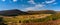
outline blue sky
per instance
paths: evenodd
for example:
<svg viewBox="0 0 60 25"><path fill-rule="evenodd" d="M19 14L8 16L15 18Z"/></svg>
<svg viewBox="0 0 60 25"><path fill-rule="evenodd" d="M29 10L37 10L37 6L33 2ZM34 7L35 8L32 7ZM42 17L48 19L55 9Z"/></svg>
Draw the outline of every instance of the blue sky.
<svg viewBox="0 0 60 25"><path fill-rule="evenodd" d="M18 9L23 11L36 10L48 10L46 9L51 10L60 11L60 1L58 0L0 0L0 10L5 10Z"/></svg>

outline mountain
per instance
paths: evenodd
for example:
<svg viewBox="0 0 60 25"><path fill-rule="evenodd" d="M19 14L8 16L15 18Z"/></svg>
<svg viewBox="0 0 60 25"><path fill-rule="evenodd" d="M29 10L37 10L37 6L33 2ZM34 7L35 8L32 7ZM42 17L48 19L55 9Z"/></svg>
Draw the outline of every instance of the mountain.
<svg viewBox="0 0 60 25"><path fill-rule="evenodd" d="M27 11L28 13L33 14L52 14L57 13L53 10L41 10L39 11Z"/></svg>
<svg viewBox="0 0 60 25"><path fill-rule="evenodd" d="M51 10L46 10L34 11L30 11L24 12L20 10L16 9L11 9L13 10L8 10L0 11L0 15L5 16L12 16L23 15L27 15L38 14L52 14L57 13L55 11Z"/></svg>
<svg viewBox="0 0 60 25"><path fill-rule="evenodd" d="M55 11L58 13L60 13L60 11Z"/></svg>
<svg viewBox="0 0 60 25"><path fill-rule="evenodd" d="M10 10L0 11L0 15L5 16L15 16L20 15L29 14L26 12L24 12L17 9L12 9L14 10Z"/></svg>

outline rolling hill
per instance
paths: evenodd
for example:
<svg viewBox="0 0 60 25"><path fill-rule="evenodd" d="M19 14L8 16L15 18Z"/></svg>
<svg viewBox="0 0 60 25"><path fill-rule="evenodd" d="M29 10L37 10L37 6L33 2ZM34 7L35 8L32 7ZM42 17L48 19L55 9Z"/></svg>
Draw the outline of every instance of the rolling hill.
<svg viewBox="0 0 60 25"><path fill-rule="evenodd" d="M38 14L52 14L57 13L55 11L51 10L47 10L35 11L29 11L25 12L17 9L14 9L10 10L0 11L0 15L5 16L12 16L23 15L27 15Z"/></svg>
<svg viewBox="0 0 60 25"><path fill-rule="evenodd" d="M0 11L0 15L5 16L15 16L20 15L29 14L26 12L24 12L17 9L12 9L14 10L10 10Z"/></svg>

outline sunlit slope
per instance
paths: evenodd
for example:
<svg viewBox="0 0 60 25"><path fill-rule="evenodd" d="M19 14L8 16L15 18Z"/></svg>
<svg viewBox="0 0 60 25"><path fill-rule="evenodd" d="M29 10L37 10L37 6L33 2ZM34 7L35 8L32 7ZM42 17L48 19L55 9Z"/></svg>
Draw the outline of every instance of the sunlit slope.
<svg viewBox="0 0 60 25"><path fill-rule="evenodd" d="M36 19L43 18L53 15L51 14L36 14L34 15L26 15L16 16L16 18L27 19Z"/></svg>
<svg viewBox="0 0 60 25"><path fill-rule="evenodd" d="M53 14L38 14L34 15L24 15L12 17L3 17L4 22L7 23L16 22L20 22L18 21L24 22L24 20L31 20L36 19L45 18L52 15Z"/></svg>

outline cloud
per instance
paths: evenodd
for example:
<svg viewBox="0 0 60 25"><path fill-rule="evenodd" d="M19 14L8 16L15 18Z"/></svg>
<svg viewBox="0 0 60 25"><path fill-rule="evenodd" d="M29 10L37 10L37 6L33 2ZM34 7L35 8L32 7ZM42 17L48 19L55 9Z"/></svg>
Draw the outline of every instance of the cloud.
<svg viewBox="0 0 60 25"><path fill-rule="evenodd" d="M13 0L13 2L17 2L17 0Z"/></svg>
<svg viewBox="0 0 60 25"><path fill-rule="evenodd" d="M2 0L4 2L7 0Z"/></svg>
<svg viewBox="0 0 60 25"><path fill-rule="evenodd" d="M26 11L33 10L41 10L38 8L42 8L46 5L39 4L37 4L33 7L31 7L25 8Z"/></svg>
<svg viewBox="0 0 60 25"><path fill-rule="evenodd" d="M31 0L27 2L30 4L34 4L36 6L30 7L25 8L26 11L32 10L36 11L34 10L41 10L38 8L43 8L45 6L42 2L42 4L38 3L38 5L35 1L34 3L34 0Z"/></svg>
<svg viewBox="0 0 60 25"><path fill-rule="evenodd" d="M31 0L27 2L31 4L37 4L33 1L35 0Z"/></svg>
<svg viewBox="0 0 60 25"><path fill-rule="evenodd" d="M34 2L34 0L31 0L27 2L30 4L34 4L36 6L30 7L28 7L24 9L24 11L35 10L33 11L38 10L45 10L48 9L44 7L46 7L46 4L51 4L49 3L56 4L58 3L55 3L55 0L47 1L40 3L36 4L38 3Z"/></svg>
<svg viewBox="0 0 60 25"><path fill-rule="evenodd" d="M50 1L45 1L45 3L50 4L48 3L53 3L57 0L52 0Z"/></svg>
<svg viewBox="0 0 60 25"><path fill-rule="evenodd" d="M44 0L46 1L41 3L43 4L45 3L48 4L53 3L57 0L49 0L51 1ZM35 0L31 0L27 2L31 4L35 4L37 3L33 1Z"/></svg>
<svg viewBox="0 0 60 25"><path fill-rule="evenodd" d="M58 3L53 3L54 5Z"/></svg>
<svg viewBox="0 0 60 25"><path fill-rule="evenodd" d="M34 0L31 0L27 2L30 4L34 4L36 6L30 7L28 7L24 9L25 11L34 10L35 11L36 10L40 10L45 6L44 3L44 1L42 4L38 3L38 5L35 1L34 3Z"/></svg>

